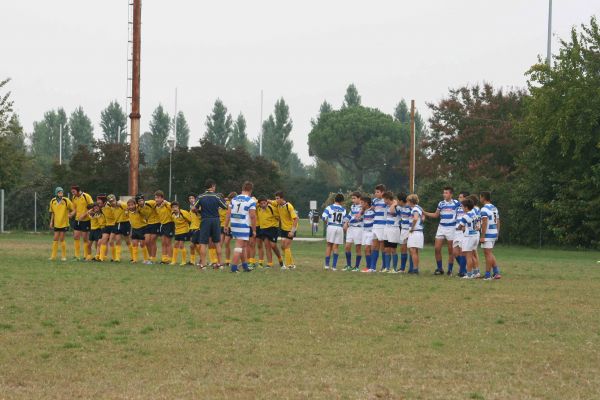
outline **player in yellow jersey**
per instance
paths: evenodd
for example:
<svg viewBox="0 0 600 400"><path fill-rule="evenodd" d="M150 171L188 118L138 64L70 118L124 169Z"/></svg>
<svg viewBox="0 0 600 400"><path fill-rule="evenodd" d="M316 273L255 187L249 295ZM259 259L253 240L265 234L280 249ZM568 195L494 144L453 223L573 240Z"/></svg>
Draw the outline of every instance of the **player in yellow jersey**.
<svg viewBox="0 0 600 400"><path fill-rule="evenodd" d="M102 199L102 212L105 218L105 227L102 234L108 233L109 237L107 244L107 251L110 246L111 258L112 262L116 257L116 251L113 245L113 240L116 229L116 219L114 214L114 210L109 201L111 197L114 197L114 195L100 195L96 198L99 200Z"/></svg>
<svg viewBox="0 0 600 400"><path fill-rule="evenodd" d="M151 264L156 261L157 247L156 243L157 239L160 234L160 220L157 212L156 211L156 202L152 200L145 201L143 194L138 194L135 198L137 203L139 212L144 216L148 224L145 231L145 239L147 248L150 255L150 262L147 264Z"/></svg>
<svg viewBox="0 0 600 400"><path fill-rule="evenodd" d="M145 234L147 226L147 222L144 216L139 211L135 199L131 198L127 201L127 210L131 227L131 263L137 263L138 259L138 250L141 246L143 257L143 263L146 264L150 263L149 256L145 241Z"/></svg>
<svg viewBox="0 0 600 400"><path fill-rule="evenodd" d="M176 265L179 254L181 252L181 261L180 265L182 266L186 265L187 258L186 253L185 242L188 241L190 225L192 219L189 211L185 210L181 210L177 201L171 202L172 217L175 233L175 245L173 251L173 256L170 265Z"/></svg>
<svg viewBox="0 0 600 400"><path fill-rule="evenodd" d="M114 228L114 215L111 207L107 205L107 197L104 193L97 196L96 200L100 208L100 210L104 218L104 225L102 229L102 236L99 242L101 246L100 249L100 254L99 261L105 261L106 259L110 236ZM109 225L109 217L112 218L112 226Z"/></svg>
<svg viewBox="0 0 600 400"><path fill-rule="evenodd" d="M279 191L275 193L275 200L272 204L277 204L280 220L280 235L282 239L281 247L285 258L285 264L281 269L289 268L294 269L295 265L291 250L291 245L294 237L295 237L299 219L295 210L292 204L286 201L285 196L283 191Z"/></svg>
<svg viewBox="0 0 600 400"><path fill-rule="evenodd" d="M189 238L190 242L190 258L187 264L192 265L196 265L196 254L200 255L199 242L199 231L201 222L201 218L198 211L194 207L196 200L196 196L193 194L189 194L188 199L190 206L190 215L191 219L190 226Z"/></svg>
<svg viewBox="0 0 600 400"><path fill-rule="evenodd" d="M59 241L61 245L61 261L66 261L66 253L65 232L68 231L69 225L69 213L73 211L74 207L71 201L67 198L63 197L64 193L62 187L56 187L54 192L55 196L50 202L49 209L51 214L50 225L50 229L54 230L52 250L50 260L54 261L57 256Z"/></svg>
<svg viewBox="0 0 600 400"><path fill-rule="evenodd" d="M88 257L88 249L92 247L89 242L89 235L91 228L90 218L88 215L88 207L92 205L93 203L92 197L87 193L83 192L78 185L71 186L72 201L74 209L70 214L70 218L73 218L74 258L80 261L81 257L81 239L83 239L84 245L84 260L88 260L92 257Z"/></svg>
<svg viewBox="0 0 600 400"><path fill-rule="evenodd" d="M129 215L126 202L117 201L115 195L109 195L109 202L113 209L116 224L113 235L111 233L111 246L114 246L115 250L115 255L114 262L121 262L122 243L123 238L128 248L130 255L130 261L132 258L133 252L130 239L131 227L129 220Z"/></svg>
<svg viewBox="0 0 600 400"><path fill-rule="evenodd" d="M237 192L230 192L226 199L227 209L219 209L219 213L221 232L221 241L225 247L225 266L229 268L231 261L231 249L230 245L232 237L230 232L225 230L226 226L225 226L227 211L230 205L232 199L237 196Z"/></svg>
<svg viewBox="0 0 600 400"><path fill-rule="evenodd" d="M161 264L168 264L171 262L172 252L172 239L174 235L174 225L172 217L171 203L165 199L164 192L161 190L156 190L155 195L156 210L161 224L160 230L161 242Z"/></svg>
<svg viewBox="0 0 600 400"><path fill-rule="evenodd" d="M102 242L102 230L105 226L105 219L102 213L100 203L94 203L89 206L88 212L88 216L90 219L91 226L91 230L89 236L88 247L88 254L89 260L94 261L100 261L101 248ZM95 257L92 257L92 246L95 242Z"/></svg>
<svg viewBox="0 0 600 400"><path fill-rule="evenodd" d="M266 253L267 264L267 268L272 268L273 266L272 254L274 251L282 268L283 264L281 255L277 246L277 241L279 230L279 215L277 207L269 203L265 196L258 199L257 216L257 241L259 257L259 260L264 260L264 253Z"/></svg>

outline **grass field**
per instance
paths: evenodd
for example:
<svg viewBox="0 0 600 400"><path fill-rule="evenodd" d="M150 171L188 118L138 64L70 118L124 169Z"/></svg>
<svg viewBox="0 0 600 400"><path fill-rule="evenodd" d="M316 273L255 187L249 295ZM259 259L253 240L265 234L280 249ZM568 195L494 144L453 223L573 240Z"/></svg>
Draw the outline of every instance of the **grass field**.
<svg viewBox="0 0 600 400"><path fill-rule="evenodd" d="M497 252L504 279L491 282L432 276L432 247L426 246L421 277L321 271L323 243L295 243L297 271L260 271L237 275L221 272L199 272L191 268L104 263L47 262L51 238L47 235L7 234L0 237L0 398L124 398L331 399L599 399L600 395L600 253L500 247Z"/></svg>

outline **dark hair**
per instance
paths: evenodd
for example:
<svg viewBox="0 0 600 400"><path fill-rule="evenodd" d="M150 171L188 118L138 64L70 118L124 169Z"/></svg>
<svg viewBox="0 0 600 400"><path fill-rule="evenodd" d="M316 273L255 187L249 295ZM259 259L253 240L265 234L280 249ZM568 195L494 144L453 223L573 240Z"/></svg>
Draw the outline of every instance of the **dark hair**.
<svg viewBox="0 0 600 400"><path fill-rule="evenodd" d="M208 189L213 188L211 187L216 186L216 182L212 179L208 178L205 182L205 188Z"/></svg>
<svg viewBox="0 0 600 400"><path fill-rule="evenodd" d="M194 197L195 199L196 195L193 193L189 193L187 197L189 198L190 197Z"/></svg>
<svg viewBox="0 0 600 400"><path fill-rule="evenodd" d="M259 203L265 201L267 201L268 200L266 196L265 195L261 195L258 197L258 201Z"/></svg>
<svg viewBox="0 0 600 400"><path fill-rule="evenodd" d="M361 200L365 202L370 207L372 205L372 201L370 197L368 196L364 196L360 198L362 199Z"/></svg>
<svg viewBox="0 0 600 400"><path fill-rule="evenodd" d="M470 210L471 210L474 208L474 204L473 199L469 196L460 203L464 206L462 207L464 207Z"/></svg>
<svg viewBox="0 0 600 400"><path fill-rule="evenodd" d="M397 194L397 199L402 202L406 202L407 195L405 194L407 193L401 192Z"/></svg>
<svg viewBox="0 0 600 400"><path fill-rule="evenodd" d="M280 190L280 191L275 192L275 197L279 197L283 199L285 199L284 194L284 192Z"/></svg>
<svg viewBox="0 0 600 400"><path fill-rule="evenodd" d="M164 198L165 196L164 192L162 190L159 190L155 191L154 195L157 196Z"/></svg>
<svg viewBox="0 0 600 400"><path fill-rule="evenodd" d="M385 199L389 200L393 200L394 198L394 196L392 192L390 191L386 191L383 195L382 197Z"/></svg>
<svg viewBox="0 0 600 400"><path fill-rule="evenodd" d="M470 195L470 192L466 191L462 191L458 194L461 195L463 195L463 197L466 197Z"/></svg>
<svg viewBox="0 0 600 400"><path fill-rule="evenodd" d="M378 190L384 192L386 191L386 186L383 184L379 184L375 186L375 190Z"/></svg>
<svg viewBox="0 0 600 400"><path fill-rule="evenodd" d="M491 201L491 192L489 191L484 191L480 192L480 197L481 197L486 201Z"/></svg>
<svg viewBox="0 0 600 400"><path fill-rule="evenodd" d="M230 192L227 198L230 200L237 196L237 192L233 191L234 192Z"/></svg>
<svg viewBox="0 0 600 400"><path fill-rule="evenodd" d="M252 191L253 189L253 183L249 181L247 181L243 183L242 188L243 191Z"/></svg>
<svg viewBox="0 0 600 400"><path fill-rule="evenodd" d="M447 190L451 192L452 194L453 192L453 187L451 186L446 186L442 189L445 191Z"/></svg>
<svg viewBox="0 0 600 400"><path fill-rule="evenodd" d="M172 203L171 201L171 206L177 206L179 207L180 205L178 201L173 201Z"/></svg>
<svg viewBox="0 0 600 400"><path fill-rule="evenodd" d="M81 190L79 186L77 185L72 185L71 188L71 190L76 190L78 192L82 191Z"/></svg>
<svg viewBox="0 0 600 400"><path fill-rule="evenodd" d="M473 207L477 205L479 202L479 198L478 200L477 196L473 195L469 195L467 198L471 199L473 203Z"/></svg>
<svg viewBox="0 0 600 400"><path fill-rule="evenodd" d="M340 203L344 201L344 195L340 193L339 193L335 195L334 200L336 203Z"/></svg>
<svg viewBox="0 0 600 400"><path fill-rule="evenodd" d="M352 192L351 196L361 198L361 196L362 196L360 192L356 191L354 192Z"/></svg>

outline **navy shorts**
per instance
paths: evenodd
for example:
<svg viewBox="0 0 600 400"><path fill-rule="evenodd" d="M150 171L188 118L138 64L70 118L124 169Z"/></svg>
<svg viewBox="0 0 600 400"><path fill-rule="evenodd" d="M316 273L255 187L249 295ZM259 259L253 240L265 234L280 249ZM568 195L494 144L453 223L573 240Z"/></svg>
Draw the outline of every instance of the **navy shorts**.
<svg viewBox="0 0 600 400"><path fill-rule="evenodd" d="M160 226L160 235L163 236L171 238L174 236L175 228L174 222L169 222L171 223L164 224Z"/></svg>
<svg viewBox="0 0 600 400"><path fill-rule="evenodd" d="M263 240L267 239L268 240L273 243L277 243L278 233L278 228L276 227L270 227L272 228L268 228L260 229L262 228L257 228L257 238Z"/></svg>
<svg viewBox="0 0 600 400"><path fill-rule="evenodd" d="M226 236L228 237L232 237L232 235L231 231L227 232L226 233L224 227L219 228L221 229L221 234Z"/></svg>
<svg viewBox="0 0 600 400"><path fill-rule="evenodd" d="M294 234L291 238L287 235L291 232L290 231L282 230L280 230L280 236L281 238L293 240L293 239L296 235L294 232Z"/></svg>
<svg viewBox="0 0 600 400"><path fill-rule="evenodd" d="M68 227L65 227L61 228L54 228L54 232L66 232L70 229Z"/></svg>
<svg viewBox="0 0 600 400"><path fill-rule="evenodd" d="M199 229L195 229L195 230L190 231L190 239L193 244L199 244L200 235L200 231Z"/></svg>
<svg viewBox="0 0 600 400"><path fill-rule="evenodd" d="M145 239L146 227L145 227L137 229L133 228L131 234L131 239L136 240L143 240Z"/></svg>
<svg viewBox="0 0 600 400"><path fill-rule="evenodd" d="M115 229L115 233L124 236L129 236L131 231L131 226L130 222L126 221L127 222L121 222L117 224Z"/></svg>
<svg viewBox="0 0 600 400"><path fill-rule="evenodd" d="M116 226L112 225L110 226L106 226L103 228L102 229L102 233L105 234L109 234L116 233Z"/></svg>
<svg viewBox="0 0 600 400"><path fill-rule="evenodd" d="M180 241L185 242L189 240L189 232L187 233L176 235L174 236L174 240L176 241Z"/></svg>
<svg viewBox="0 0 600 400"><path fill-rule="evenodd" d="M78 231L89 232L91 229L91 223L88 219L88 221L77 221L73 220L72 225L74 231Z"/></svg>
<svg viewBox="0 0 600 400"><path fill-rule="evenodd" d="M216 218L206 218L202 220L202 223L200 228L199 243L205 245L209 243L209 239L212 239L213 243L219 243L220 241L221 232L220 221L218 217Z"/></svg>
<svg viewBox="0 0 600 400"><path fill-rule="evenodd" d="M102 229L95 229L90 231L89 240L92 242L98 241L101 239L102 235Z"/></svg>
<svg viewBox="0 0 600 400"><path fill-rule="evenodd" d="M148 224L146 227L145 233L148 234L160 235L160 229L161 225L160 223L156 223L154 224Z"/></svg>

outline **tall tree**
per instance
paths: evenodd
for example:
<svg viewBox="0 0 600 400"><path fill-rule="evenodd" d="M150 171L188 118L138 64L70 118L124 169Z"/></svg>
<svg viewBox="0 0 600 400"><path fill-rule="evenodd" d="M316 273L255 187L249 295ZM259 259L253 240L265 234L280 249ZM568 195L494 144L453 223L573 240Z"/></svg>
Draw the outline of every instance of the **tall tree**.
<svg viewBox="0 0 600 400"><path fill-rule="evenodd" d="M154 166L161 157L168 152L167 145L167 138L168 138L171 126L171 120L169 116L165 111L162 105L159 105L153 112L150 123L150 131L144 133L140 139L140 146L145 157L146 163L151 166Z"/></svg>
<svg viewBox="0 0 600 400"><path fill-rule="evenodd" d="M0 92L0 133L4 132L7 126L12 114L13 108L13 103L10 99L11 92L9 91L2 95ZM0 81L0 89L6 86L10 81L10 79L7 79Z"/></svg>
<svg viewBox="0 0 600 400"><path fill-rule="evenodd" d="M36 160L47 166L54 160L59 162L59 151L60 147L59 138L62 125L62 158L64 162L70 160L71 150L71 138L67 121L67 117L64 109L60 108L57 110L52 110L45 113L42 121L34 122L34 129L31 137L32 147L32 152Z"/></svg>
<svg viewBox="0 0 600 400"><path fill-rule="evenodd" d="M116 100L111 102L101 113L101 118L100 125L103 132L103 138L106 143L115 143L119 142L122 143L126 142L127 117L124 112L120 104Z"/></svg>
<svg viewBox="0 0 600 400"><path fill-rule="evenodd" d="M268 159L276 162L282 171L289 172L289 164L292 151L293 142L289 138L293 125L292 121L289 114L289 108L282 97L275 103L274 112L263 124L263 155Z"/></svg>
<svg viewBox="0 0 600 400"><path fill-rule="evenodd" d="M89 149L91 149L93 145L93 128L91 120L85 113L82 107L80 106L70 115L68 124L69 126L73 141L73 149L77 150L79 146L83 146Z"/></svg>
<svg viewBox="0 0 600 400"><path fill-rule="evenodd" d="M361 105L361 98L355 85L353 83L348 86L344 99L344 102L341 108L356 107Z"/></svg>
<svg viewBox="0 0 600 400"><path fill-rule="evenodd" d="M6 125L0 132L0 153L2 156L2 162L0 162L0 187L9 191L18 184L27 159L26 154L25 141L25 137L23 129L16 114L12 114Z"/></svg>
<svg viewBox="0 0 600 400"><path fill-rule="evenodd" d="M228 147L232 149L244 149L249 150L249 142L246 131L246 121L242 113L240 113L234 122L233 126L232 135Z"/></svg>
<svg viewBox="0 0 600 400"><path fill-rule="evenodd" d="M227 147L229 141L231 137L233 122L231 115L227 113L227 109L221 100L217 99L215 102L212 112L206 119L206 125L207 129L204 136L204 139L216 145Z"/></svg>
<svg viewBox="0 0 600 400"><path fill-rule="evenodd" d="M187 148L189 144L190 129L188 125L185 117L183 111L178 111L176 121L176 146L179 147Z"/></svg>
<svg viewBox="0 0 600 400"><path fill-rule="evenodd" d="M324 100L319 109L319 115L318 113L316 120L315 118L311 119L311 124L313 128L317 125L322 115L323 115L329 112L333 111L333 108L330 103L329 103L325 100Z"/></svg>

